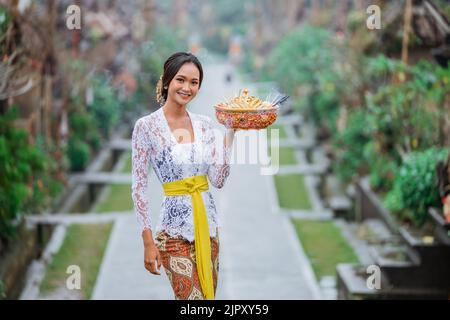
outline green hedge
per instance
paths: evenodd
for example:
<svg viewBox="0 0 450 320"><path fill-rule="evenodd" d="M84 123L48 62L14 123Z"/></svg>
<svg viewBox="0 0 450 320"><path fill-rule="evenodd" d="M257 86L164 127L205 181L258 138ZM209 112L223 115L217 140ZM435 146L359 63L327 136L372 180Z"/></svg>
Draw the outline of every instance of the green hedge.
<svg viewBox="0 0 450 320"><path fill-rule="evenodd" d="M39 143L31 146L28 142L28 132L14 127L14 122L18 114L17 107L13 107L4 114L0 116L0 240L7 240L13 238L16 234L18 225L19 213L25 213L32 212L36 213L42 210L50 204L54 196L58 194L62 189L62 183L57 180L54 176L57 166L56 162L47 154L44 146Z"/></svg>
<svg viewBox="0 0 450 320"><path fill-rule="evenodd" d="M442 205L437 186L436 166L439 161L445 161L448 155L448 150L434 147L425 151L413 152L407 157L399 169L394 182L393 188L387 195L385 201L387 208L393 211L403 220L411 221L417 226L421 226L429 219L428 210L429 207L438 207Z"/></svg>

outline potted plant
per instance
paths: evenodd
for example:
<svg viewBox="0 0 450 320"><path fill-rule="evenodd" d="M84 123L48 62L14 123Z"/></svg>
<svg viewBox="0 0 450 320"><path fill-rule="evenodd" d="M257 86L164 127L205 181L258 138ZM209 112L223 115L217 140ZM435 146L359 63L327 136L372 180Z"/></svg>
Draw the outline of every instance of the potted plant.
<svg viewBox="0 0 450 320"><path fill-rule="evenodd" d="M438 162L443 161L448 155L448 150L434 147L427 150L411 153L405 160L401 166L395 179L393 188L387 195L385 199L385 206L389 209L405 224L412 227L422 227L429 221L428 208L438 206L441 201L439 196L438 183L438 179L435 173L435 168Z"/></svg>
<svg viewBox="0 0 450 320"><path fill-rule="evenodd" d="M436 168L436 172L438 180L438 184L439 194L442 201L442 210L444 218L446 223L450 223L450 155L446 162L442 161L438 161Z"/></svg>

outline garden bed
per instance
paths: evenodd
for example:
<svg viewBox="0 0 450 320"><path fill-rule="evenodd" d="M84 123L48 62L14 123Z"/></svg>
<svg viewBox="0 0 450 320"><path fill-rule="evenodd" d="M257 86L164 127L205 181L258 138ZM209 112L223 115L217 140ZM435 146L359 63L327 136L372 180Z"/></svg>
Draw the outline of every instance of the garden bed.
<svg viewBox="0 0 450 320"><path fill-rule="evenodd" d="M330 174L326 174L323 178L323 182L320 184L319 191L321 195L325 200L327 206L332 210L335 217L339 218L343 218L347 220L354 220L354 204L351 198L347 194L347 186L337 179L334 175Z"/></svg>
<svg viewBox="0 0 450 320"><path fill-rule="evenodd" d="M357 221L362 221L367 219L374 218L379 219L385 223L388 227L392 233L397 234L399 226L395 220L392 215L383 205L382 201L376 193L371 189L368 178L363 178L355 184L355 213Z"/></svg>
<svg viewBox="0 0 450 320"><path fill-rule="evenodd" d="M384 287L382 283L380 289L370 289L367 285L367 280L370 275L367 271L367 266L351 264L341 264L337 266L338 300L373 300L414 299L418 300L427 299L448 299L448 293L441 290L422 288L406 288Z"/></svg>
<svg viewBox="0 0 450 320"><path fill-rule="evenodd" d="M73 212L77 213L90 211L93 204L97 199L97 195L99 195L105 187L105 185L99 184L76 184L78 185L71 184L67 190L66 195L62 200L60 209L54 211L67 212ZM105 147L91 163L84 173L105 172L110 172L118 162L120 156L124 151L119 151ZM129 130L127 129L118 133L115 138L129 138Z"/></svg>
<svg viewBox="0 0 450 320"><path fill-rule="evenodd" d="M11 242L11 244L1 248L0 267L0 278L3 282L4 291L7 298L17 299L20 295L24 287L25 276L28 268L34 259L39 259L54 229L54 225L42 224L37 224L29 228L22 225L18 236L20 241ZM50 212L85 212L90 210L97 197L106 186L100 185L76 185L69 182L68 186L55 202L55 205ZM118 153L113 150L107 148L102 150L89 166L85 172L110 171L115 165L117 161ZM129 130L124 130L118 135L121 137L129 137ZM132 190L127 185L129 195ZM129 168L129 164L126 164L125 170Z"/></svg>
<svg viewBox="0 0 450 320"><path fill-rule="evenodd" d="M383 279L385 289L378 292L379 298L385 297L390 299L395 297L400 298L442 298L448 295L448 288L450 288L450 278L447 271L450 270L450 246L435 241L429 230L419 229L404 225L400 225L396 222L399 225L397 230L403 245L385 244L372 247L371 254L376 265L380 267ZM384 209L376 211L376 216L386 223ZM340 284L343 285L343 281L350 279L348 275L341 275L342 278ZM349 272L345 267L340 272ZM364 208L373 206L373 204L362 206ZM370 293L368 297L373 298L374 293ZM366 197L370 200L374 197Z"/></svg>
<svg viewBox="0 0 450 320"><path fill-rule="evenodd" d="M357 217L361 220L378 219L385 224L400 242L385 243L371 247L371 255L376 265L380 267L383 280L384 289L374 292L369 292L361 288L352 290L352 284L345 282L352 281L359 283L355 279L357 273L349 267L341 268L338 284L346 289L340 288L340 295L348 298L354 296L371 299L376 296L380 299L411 298L435 298L442 299L448 296L450 285L450 277L448 273L450 269L450 246L438 236L433 236L438 234L445 237L445 225L441 215L431 209L430 213L435 220L434 235L432 223L426 223L419 228L410 223L398 222L390 211L384 207L381 199L370 187L367 179L363 179L355 185ZM349 275L344 273L353 273Z"/></svg>
<svg viewBox="0 0 450 320"><path fill-rule="evenodd" d="M446 222L443 215L442 210L440 210L436 208L429 208L429 213L432 218L434 222L434 234L437 239L442 243L446 245L450 245L450 223Z"/></svg>
<svg viewBox="0 0 450 320"><path fill-rule="evenodd" d="M17 235L17 241L12 241L7 244L3 244L0 250L0 278L2 281L2 289L4 296L9 299L18 299L25 284L25 275L29 266L34 259L39 259L41 256L45 247L49 240L53 231L54 227L49 225L36 225L29 227L23 222L20 226Z"/></svg>

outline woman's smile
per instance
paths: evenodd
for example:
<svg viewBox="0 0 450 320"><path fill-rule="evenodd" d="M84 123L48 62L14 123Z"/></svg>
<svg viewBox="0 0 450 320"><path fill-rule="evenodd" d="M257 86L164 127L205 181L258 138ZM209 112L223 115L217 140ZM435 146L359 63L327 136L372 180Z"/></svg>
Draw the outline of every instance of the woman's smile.
<svg viewBox="0 0 450 320"><path fill-rule="evenodd" d="M188 100L191 96L191 94L183 92L176 92L183 98L181 99Z"/></svg>

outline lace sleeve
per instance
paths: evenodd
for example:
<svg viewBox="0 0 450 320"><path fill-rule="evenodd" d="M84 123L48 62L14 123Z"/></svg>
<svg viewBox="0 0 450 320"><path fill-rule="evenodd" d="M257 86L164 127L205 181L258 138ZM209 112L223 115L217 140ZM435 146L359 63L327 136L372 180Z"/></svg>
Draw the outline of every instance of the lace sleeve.
<svg viewBox="0 0 450 320"><path fill-rule="evenodd" d="M213 186L220 189L224 185L226 180L230 173L230 162L232 147L226 147L224 142L223 137L218 130L214 130L211 121L208 116L207 129L207 145L210 152L210 158L208 170L208 176L209 180ZM219 147L217 144L218 140L220 143Z"/></svg>
<svg viewBox="0 0 450 320"><path fill-rule="evenodd" d="M135 212L140 228L141 233L147 229L151 230L151 222L147 191L150 151L150 142L147 128L143 119L139 119L135 124L132 135L132 196Z"/></svg>

